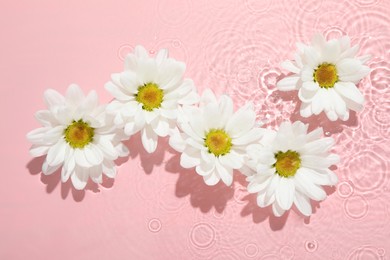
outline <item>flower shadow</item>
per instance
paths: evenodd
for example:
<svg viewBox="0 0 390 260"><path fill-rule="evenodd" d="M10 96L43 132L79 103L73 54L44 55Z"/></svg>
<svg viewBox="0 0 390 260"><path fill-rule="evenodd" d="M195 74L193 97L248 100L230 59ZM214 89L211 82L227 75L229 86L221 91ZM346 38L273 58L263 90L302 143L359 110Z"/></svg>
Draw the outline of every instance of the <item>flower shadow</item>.
<svg viewBox="0 0 390 260"><path fill-rule="evenodd" d="M46 185L46 193L51 194L60 184L61 195L62 199L66 200L70 192L74 201L80 202L84 199L85 195L85 191L91 191L94 193L99 193L101 190L101 188L109 189L113 187L114 183L114 179L109 178L103 175L103 183L99 185L89 180L84 190L76 190L71 183L70 179L65 183L61 183L61 168L49 175L42 174L42 165L45 159L45 156L41 156L33 159L28 162L26 166L30 174L34 176L40 174L40 181Z"/></svg>
<svg viewBox="0 0 390 260"><path fill-rule="evenodd" d="M268 218L268 220L271 230L275 231L282 230L286 223L289 215L290 211L286 212L285 214L280 217L277 217L273 215L272 208L269 206L264 208L260 208L257 204L256 200L257 194L249 194L243 198L242 199L242 200L247 202L247 205L243 208L241 212L241 216L244 217L251 215L252 215L252 219L254 223L260 223L266 221Z"/></svg>
<svg viewBox="0 0 390 260"><path fill-rule="evenodd" d="M289 215L292 210L297 214L301 216L305 224L310 224L311 217L304 216L294 205L291 210L290 210L280 217L275 217L272 211L272 207L270 206L264 208L260 208L257 204L256 198L258 194L249 194L242 199L243 201L247 201L247 205L243 209L241 212L241 216L244 217L251 215L254 223L260 223L265 221L268 219L271 230L276 231L282 230L286 223ZM328 197L335 192L336 188L335 186L325 186L323 187ZM320 207L321 202L317 201L311 201L312 209L313 210L312 215L315 214Z"/></svg>
<svg viewBox="0 0 390 260"><path fill-rule="evenodd" d="M284 101L291 101L296 104L293 112L290 116L290 122L300 121L306 124L309 124L309 132L319 127L323 128L324 133L329 136L333 134L340 133L342 132L345 126L350 127L355 127L358 125L358 121L357 116L355 111L350 111L350 116L347 121L343 121L339 119L335 121L330 121L324 112L322 112L318 115L313 115L307 118L300 115L300 108L302 103L298 97L298 91L291 91L287 92L276 90L270 95L281 99Z"/></svg>
<svg viewBox="0 0 390 260"><path fill-rule="evenodd" d="M168 143L167 138L159 138L157 147L156 151L152 153L148 153L144 148L141 140L141 136L139 132L131 137L128 141L124 142L129 149L130 153L130 157L133 159L139 156L141 162L141 166L144 170L146 174L151 174L155 166L158 166L162 164L164 160L164 156L169 147Z"/></svg>
<svg viewBox="0 0 390 260"><path fill-rule="evenodd" d="M203 178L196 173L194 169L185 169L180 166L180 155L176 154L166 162L165 170L168 172L180 175L177 181L175 195L180 198L189 196L191 205L195 208L199 208L201 212L206 213L213 209L219 213L223 212L229 200L233 199L234 189L232 186L228 187L224 183L220 182L214 186L209 186L205 184Z"/></svg>

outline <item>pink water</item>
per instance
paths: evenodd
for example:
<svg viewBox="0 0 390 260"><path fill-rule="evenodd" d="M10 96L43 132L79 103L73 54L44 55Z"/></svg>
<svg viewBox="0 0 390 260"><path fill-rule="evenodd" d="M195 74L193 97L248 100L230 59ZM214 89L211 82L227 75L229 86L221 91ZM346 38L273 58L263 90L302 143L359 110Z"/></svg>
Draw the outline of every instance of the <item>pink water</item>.
<svg viewBox="0 0 390 260"><path fill-rule="evenodd" d="M297 1L279 0L220 0L76 1L5 1L0 2L0 26L1 126L0 130L2 177L0 184L0 259L284 259L389 259L390 251L390 89L390 17L390 0L339 1L335 0ZM373 72L358 85L368 101L363 111L352 115L349 121L329 123L323 115L307 120L312 128L323 125L326 134L337 139L336 149L342 160L335 171L341 181L336 187L328 189L329 198L316 206L315 213L307 220L293 212L280 218L272 217L269 210L257 208L254 196L245 192L245 180L236 173L233 188L220 185L208 188L194 171L180 169L177 154L168 149L167 140L160 140L158 151L151 155L144 153L138 135L128 142L131 152L130 160L122 161L116 181L105 180L103 187L89 185L87 191L77 192L67 183L61 185L59 174L44 177L39 170L42 159L30 160L25 133L39 126L32 116L35 111L44 108L42 93L49 86L63 93L70 83L78 83L85 91L96 89L103 102L111 99L103 88L111 73L122 71L124 56L137 44L143 44L152 54L162 47L169 48L171 56L187 63L187 76L193 78L199 90L210 87L218 94L227 93L233 97L237 107L250 100L254 102L259 120L267 119L267 126L273 128L286 119L301 120L297 108L296 93L281 93L274 88L282 73L279 62L292 58L296 41L308 41L315 32L323 32L329 39L347 34L361 46L360 54L373 54L369 64Z"/></svg>

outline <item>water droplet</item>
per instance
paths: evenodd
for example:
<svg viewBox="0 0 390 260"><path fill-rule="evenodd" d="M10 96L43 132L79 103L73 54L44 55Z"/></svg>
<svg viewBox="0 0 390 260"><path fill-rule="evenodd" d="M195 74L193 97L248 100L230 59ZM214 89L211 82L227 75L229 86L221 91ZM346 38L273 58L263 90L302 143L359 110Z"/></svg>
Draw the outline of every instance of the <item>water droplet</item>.
<svg viewBox="0 0 390 260"><path fill-rule="evenodd" d="M305 247L306 251L311 252L315 252L317 250L318 246L318 242L315 240L311 240L313 241L306 241L305 243Z"/></svg>
<svg viewBox="0 0 390 260"><path fill-rule="evenodd" d="M218 219L223 219L225 215L224 211L220 212L222 213L217 212L214 208L213 212L213 216Z"/></svg>
<svg viewBox="0 0 390 260"><path fill-rule="evenodd" d="M353 219L358 219L362 218L367 215L368 209L368 203L366 199L362 196L358 195L353 195L346 200L344 204L344 211L347 216Z"/></svg>
<svg viewBox="0 0 390 260"><path fill-rule="evenodd" d="M155 218L153 219L151 219L148 224L148 227L151 232L156 233L160 231L162 227L161 221L159 219Z"/></svg>
<svg viewBox="0 0 390 260"><path fill-rule="evenodd" d="M123 44L125 45L120 46L117 53L118 57L121 61L124 61L126 56L133 51L133 47L127 44Z"/></svg>
<svg viewBox="0 0 390 260"><path fill-rule="evenodd" d="M251 244L246 245L245 250L245 254L249 257L251 258L256 257L259 251L259 250L256 244L251 243Z"/></svg>
<svg viewBox="0 0 390 260"><path fill-rule="evenodd" d="M266 12L269 8L272 1L270 0L257 1L255 0L246 0L245 2L246 6L250 12L255 13L261 13Z"/></svg>
<svg viewBox="0 0 390 260"><path fill-rule="evenodd" d="M327 131L326 133L325 131L325 136L329 137L331 134L331 132Z"/></svg>
<svg viewBox="0 0 390 260"><path fill-rule="evenodd" d="M349 181L341 181L337 186L337 192L339 196L343 198L347 198L351 196L352 195L354 191L353 184Z"/></svg>
<svg viewBox="0 0 390 260"><path fill-rule="evenodd" d="M154 50L149 50L149 52L152 56L153 55L157 52Z"/></svg>
<svg viewBox="0 0 390 260"><path fill-rule="evenodd" d="M294 249L292 247L288 246L283 246L280 250L280 254L283 260L284 259L288 259L286 260L292 259L293 259L293 258L295 254Z"/></svg>
<svg viewBox="0 0 390 260"><path fill-rule="evenodd" d="M234 192L234 197L233 197L236 202L240 204L246 203L243 200L243 198L247 195L248 195L247 189L245 187L237 185Z"/></svg>
<svg viewBox="0 0 390 260"><path fill-rule="evenodd" d="M175 40L172 42L172 46L176 48L182 47L181 46L182 44L180 40Z"/></svg>
<svg viewBox="0 0 390 260"><path fill-rule="evenodd" d="M250 69L246 68L243 68L239 69L239 70L237 74L237 80L242 83L246 83L250 81L252 78L252 73Z"/></svg>
<svg viewBox="0 0 390 260"><path fill-rule="evenodd" d="M206 223L199 223L195 225L194 226L190 232L190 241L192 245L200 249L206 249L212 246L215 242L215 232L214 228L210 225Z"/></svg>

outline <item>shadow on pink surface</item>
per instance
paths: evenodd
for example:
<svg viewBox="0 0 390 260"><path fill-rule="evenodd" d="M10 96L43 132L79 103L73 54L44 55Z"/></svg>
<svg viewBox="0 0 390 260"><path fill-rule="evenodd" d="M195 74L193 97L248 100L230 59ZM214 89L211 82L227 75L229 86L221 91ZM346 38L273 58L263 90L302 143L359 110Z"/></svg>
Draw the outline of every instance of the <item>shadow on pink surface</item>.
<svg viewBox="0 0 390 260"><path fill-rule="evenodd" d="M42 173L42 165L45 159L45 155L41 157L35 158L28 162L26 166L30 174L34 176L40 174L40 179L42 183L46 185L46 192L50 194L60 185L62 199L67 199L71 191L72 197L76 202L80 202L84 199L85 195L85 191L91 191L94 193L98 193L101 191L101 187L107 189L113 188L114 183L114 179L109 178L103 175L103 183L99 185L89 180L84 190L76 190L69 179L66 183L61 183L61 168L56 171L50 175L46 175Z"/></svg>
<svg viewBox="0 0 390 260"><path fill-rule="evenodd" d="M265 221L269 218L269 223L271 230L275 231L282 230L286 223L288 218L289 214L297 214L301 216L304 223L306 224L310 224L310 218L303 215L299 212L295 206L290 210L280 217L274 216L271 205L265 208L260 208L257 204L256 198L258 194L249 194L241 200L247 201L247 205L243 209L241 212L241 216L245 217L251 215L254 223L260 223ZM328 197L336 191L336 187L334 186L330 187L325 185L324 189ZM312 214L316 214L317 211L320 207L320 202L316 201L311 201L312 209L313 210ZM295 213L291 213L292 210Z"/></svg>
<svg viewBox="0 0 390 260"><path fill-rule="evenodd" d="M209 186L205 184L203 178L196 173L194 169L185 169L180 166L180 154L176 154L166 163L165 170L170 173L179 174L179 177L176 184L176 189L175 193L177 197L182 198L189 195L191 204L194 208L198 208L205 213L214 208L219 213L223 212L229 200L233 199L234 189L235 188L226 186L224 183L220 182L214 186Z"/></svg>
<svg viewBox="0 0 390 260"><path fill-rule="evenodd" d="M150 154L144 149L141 139L140 133L136 133L138 134L133 135L129 140L124 142L129 149L130 153L130 157L133 159L138 156L140 157L141 165L146 174L151 174L155 166L159 166L163 163L165 152L170 149L167 138L160 138L159 136L157 148L155 152Z"/></svg>

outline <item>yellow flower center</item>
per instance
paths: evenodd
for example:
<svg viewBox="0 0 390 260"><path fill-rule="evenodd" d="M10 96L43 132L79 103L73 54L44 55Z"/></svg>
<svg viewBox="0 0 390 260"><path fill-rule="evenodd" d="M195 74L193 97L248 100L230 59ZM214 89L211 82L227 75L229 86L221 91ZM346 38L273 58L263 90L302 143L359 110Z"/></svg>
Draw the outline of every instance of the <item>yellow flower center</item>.
<svg viewBox="0 0 390 260"><path fill-rule="evenodd" d="M277 174L281 176L286 178L294 176L299 168L300 168L301 161L300 157L298 153L294 151L288 150L287 152L283 152L279 151L279 152L275 154L276 162L274 165Z"/></svg>
<svg viewBox="0 0 390 260"><path fill-rule="evenodd" d="M230 152L230 150L232 146L232 140L230 136L223 130L219 129L211 129L207 134L205 140L205 145L208 149L209 153L213 153L216 156L224 155Z"/></svg>
<svg viewBox="0 0 390 260"><path fill-rule="evenodd" d="M314 82L318 82L319 86L323 88L330 88L334 87L334 84L338 81L338 77L337 72L335 65L327 63L322 63L324 64L319 65L317 69L315 69L313 74Z"/></svg>
<svg viewBox="0 0 390 260"><path fill-rule="evenodd" d="M80 119L81 120L75 121L66 128L64 132L64 137L66 141L71 147L76 148L82 148L93 141L94 132L94 128L90 127L89 124Z"/></svg>
<svg viewBox="0 0 390 260"><path fill-rule="evenodd" d="M163 96L164 96L163 90L161 90L157 84L153 83L147 83L142 86L138 87L138 93L134 96L136 96L136 101L143 104L143 109L148 111L152 111L156 108L160 107L163 100Z"/></svg>

